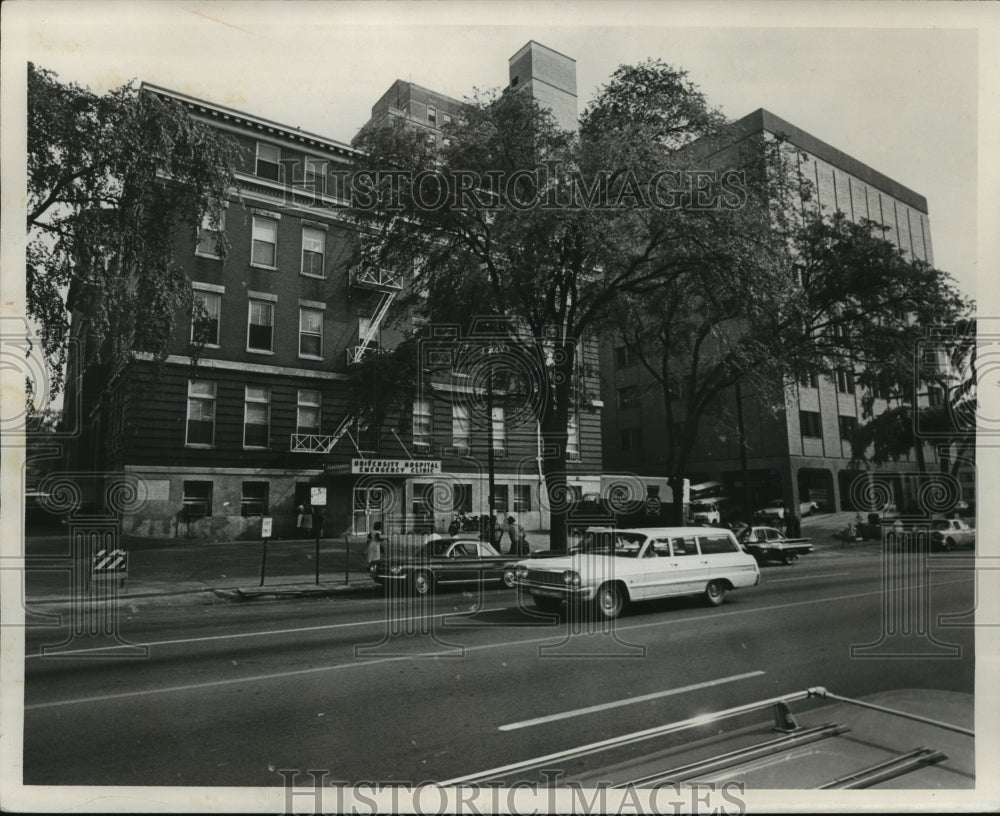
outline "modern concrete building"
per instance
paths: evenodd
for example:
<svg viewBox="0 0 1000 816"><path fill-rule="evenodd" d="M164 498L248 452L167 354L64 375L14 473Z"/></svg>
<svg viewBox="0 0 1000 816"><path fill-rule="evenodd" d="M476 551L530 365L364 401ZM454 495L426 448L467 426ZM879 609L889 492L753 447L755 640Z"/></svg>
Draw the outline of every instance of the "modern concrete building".
<svg viewBox="0 0 1000 816"><path fill-rule="evenodd" d="M861 396L852 371L814 372L785 394L785 406L776 412L756 401L752 394L744 394L741 404L747 445L750 501L756 509L771 499L783 498L790 507L809 499L828 509L852 509L850 485L859 472L850 469L850 432L861 419ZM934 264L927 200L912 190L762 108L737 121L731 140L700 151L700 158L709 167L722 167L755 140L786 139L786 150L813 185L813 199L798 201L797 208L804 213L818 209L828 216L838 210L854 220L869 219L888 226L886 236L910 257ZM602 346L601 358L605 467L612 470L629 470L640 473L663 473L667 431L663 398L650 376L623 344L612 341ZM695 482L720 481L729 497L741 497L743 490L735 393L701 424L688 475ZM913 498L918 485L905 474L917 470L914 456L893 467L889 477L899 506ZM928 463L936 462L929 445L925 451ZM887 403L877 400L876 411Z"/></svg>

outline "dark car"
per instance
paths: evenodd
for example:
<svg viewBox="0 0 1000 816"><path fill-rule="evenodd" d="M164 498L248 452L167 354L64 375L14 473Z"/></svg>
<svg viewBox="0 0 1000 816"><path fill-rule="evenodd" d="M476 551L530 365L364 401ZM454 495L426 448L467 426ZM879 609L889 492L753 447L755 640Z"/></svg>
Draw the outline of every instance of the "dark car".
<svg viewBox="0 0 1000 816"><path fill-rule="evenodd" d="M395 584L408 589L419 595L426 595L438 587L455 586L497 581L508 587L513 587L515 576L510 557L498 553L490 544L477 540L447 537L434 539L406 552L392 553L374 564L372 576L376 582L385 585Z"/></svg>

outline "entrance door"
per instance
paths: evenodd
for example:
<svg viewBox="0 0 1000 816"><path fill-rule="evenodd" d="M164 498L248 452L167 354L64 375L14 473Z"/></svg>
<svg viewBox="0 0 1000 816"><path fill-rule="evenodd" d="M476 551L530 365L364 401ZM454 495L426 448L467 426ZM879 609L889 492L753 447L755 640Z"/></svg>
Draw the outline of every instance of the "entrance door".
<svg viewBox="0 0 1000 816"><path fill-rule="evenodd" d="M373 529L373 525L378 522L384 531L384 487L354 487L353 494L352 521L352 532L356 535L368 534Z"/></svg>

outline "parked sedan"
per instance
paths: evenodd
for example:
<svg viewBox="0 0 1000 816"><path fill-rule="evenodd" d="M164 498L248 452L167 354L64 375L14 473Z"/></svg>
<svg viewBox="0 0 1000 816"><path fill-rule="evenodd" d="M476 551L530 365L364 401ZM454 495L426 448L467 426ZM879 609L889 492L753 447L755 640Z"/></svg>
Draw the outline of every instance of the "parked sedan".
<svg viewBox="0 0 1000 816"><path fill-rule="evenodd" d="M966 521L959 519L936 519L931 522L931 545L936 549L950 550L959 547L975 547L975 531Z"/></svg>
<svg viewBox="0 0 1000 816"><path fill-rule="evenodd" d="M419 595L426 595L438 587L473 584L497 581L511 588L514 584L515 573L509 556L501 555L487 542L449 537L442 537L427 542L412 550L398 554L391 554L375 563L371 575L380 584L404 587Z"/></svg>
<svg viewBox="0 0 1000 816"><path fill-rule="evenodd" d="M769 501L763 508L757 510L754 515L759 518L772 519L776 520L785 518L785 504L783 500L779 499ZM812 501L803 501L799 503L799 515L805 517L810 515L819 509L818 504Z"/></svg>
<svg viewBox="0 0 1000 816"><path fill-rule="evenodd" d="M754 526L744 529L738 536L740 542L744 549L760 563L767 561L779 561L785 564L791 564L798 560L800 555L813 551L813 545L805 538L788 539L779 530L764 526Z"/></svg>

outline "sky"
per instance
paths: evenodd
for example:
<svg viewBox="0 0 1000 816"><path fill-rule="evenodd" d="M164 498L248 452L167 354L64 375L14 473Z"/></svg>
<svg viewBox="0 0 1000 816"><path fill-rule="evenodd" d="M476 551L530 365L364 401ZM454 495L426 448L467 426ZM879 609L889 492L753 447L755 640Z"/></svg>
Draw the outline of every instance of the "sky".
<svg viewBox="0 0 1000 816"><path fill-rule="evenodd" d="M531 38L576 59L580 111L618 66L654 57L689 71L690 78L723 113L735 119L762 107L927 197L936 265L952 274L969 296L977 294L977 190L981 58L982 16L964 4L826 3L519 3L131 2L20 3L16 23L4 16L4 46L13 40L25 57L95 91L104 91L130 80L145 81L347 142L369 117L371 105L399 77L459 98L507 83L507 59Z"/></svg>

